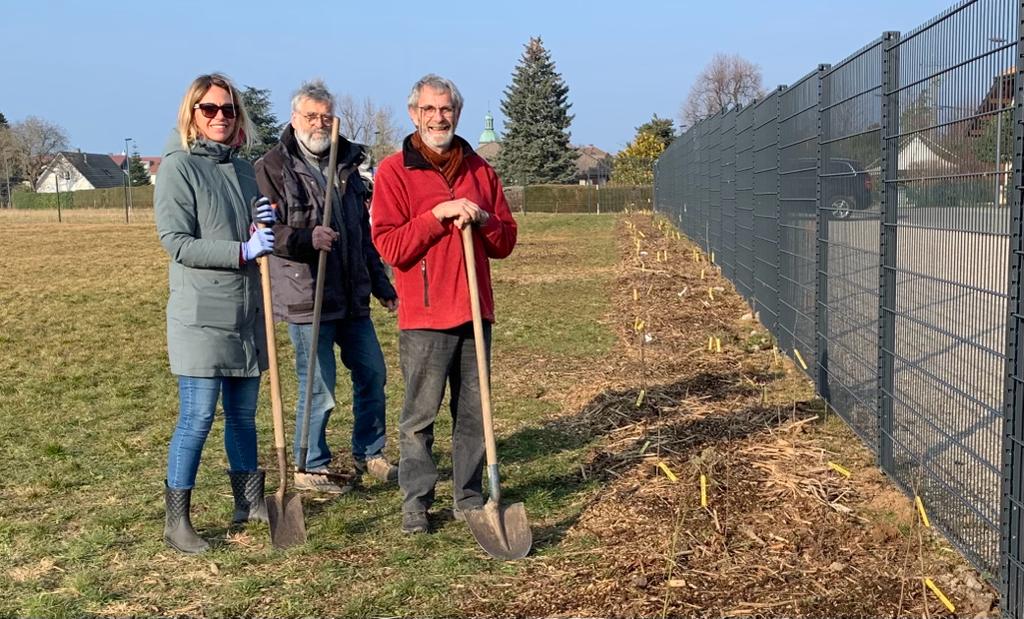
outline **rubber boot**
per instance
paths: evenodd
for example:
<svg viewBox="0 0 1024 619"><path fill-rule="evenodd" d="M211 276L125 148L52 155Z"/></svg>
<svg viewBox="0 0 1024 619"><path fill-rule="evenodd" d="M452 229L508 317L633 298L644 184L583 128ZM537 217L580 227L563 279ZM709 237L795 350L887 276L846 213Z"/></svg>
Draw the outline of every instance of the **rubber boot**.
<svg viewBox="0 0 1024 619"><path fill-rule="evenodd" d="M234 505L233 524L240 524L250 521L269 522L264 496L265 480L265 473L262 469L255 471L228 471L234 499Z"/></svg>
<svg viewBox="0 0 1024 619"><path fill-rule="evenodd" d="M192 489L176 489L168 487L165 480L165 496L166 514L164 534L164 541L171 547L185 554L196 554L204 552L210 548L209 544L196 533L192 526L189 515Z"/></svg>

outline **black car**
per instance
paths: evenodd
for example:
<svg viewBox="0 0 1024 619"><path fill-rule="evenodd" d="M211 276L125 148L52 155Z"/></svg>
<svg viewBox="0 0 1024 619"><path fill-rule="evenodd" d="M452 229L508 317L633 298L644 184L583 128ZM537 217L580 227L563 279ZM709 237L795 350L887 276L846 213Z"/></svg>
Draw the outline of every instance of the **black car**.
<svg viewBox="0 0 1024 619"><path fill-rule="evenodd" d="M873 182L871 175L864 170L864 166L855 160L844 158L830 158L823 161L820 177L821 197L821 208L829 212L831 217L837 219L848 219L853 210L863 210L871 207ZM817 159L801 158L794 162L799 171L795 173L788 192L787 187L783 187L783 195L790 194L794 197L810 197L816 194L815 184L817 163Z"/></svg>

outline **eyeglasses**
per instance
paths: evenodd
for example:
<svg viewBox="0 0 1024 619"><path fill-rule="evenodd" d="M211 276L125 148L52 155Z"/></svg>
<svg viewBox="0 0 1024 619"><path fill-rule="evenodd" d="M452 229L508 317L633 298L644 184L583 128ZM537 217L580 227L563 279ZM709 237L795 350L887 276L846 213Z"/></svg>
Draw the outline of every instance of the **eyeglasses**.
<svg viewBox="0 0 1024 619"><path fill-rule="evenodd" d="M446 106L438 108L434 106L419 106L418 108L421 113L428 117L433 117L438 111L442 117L448 117L452 116L454 109L451 107Z"/></svg>
<svg viewBox="0 0 1024 619"><path fill-rule="evenodd" d="M234 119L237 113L237 109L235 105L231 103L220 105L212 103L196 103L193 109L198 109L204 117L211 119L215 118L218 111L223 113L224 118L229 119Z"/></svg>
<svg viewBox="0 0 1024 619"><path fill-rule="evenodd" d="M306 123L311 125L319 120L321 125L331 125L333 121L333 115L327 114L307 113L309 114L303 114L302 117Z"/></svg>

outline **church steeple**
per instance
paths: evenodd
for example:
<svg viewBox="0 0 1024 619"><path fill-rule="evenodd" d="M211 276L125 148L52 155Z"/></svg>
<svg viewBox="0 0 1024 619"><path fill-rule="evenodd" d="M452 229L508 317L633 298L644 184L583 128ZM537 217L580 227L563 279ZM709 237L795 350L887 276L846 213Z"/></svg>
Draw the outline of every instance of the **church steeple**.
<svg viewBox="0 0 1024 619"><path fill-rule="evenodd" d="M498 140L497 136L494 130L494 119L489 110L485 117L485 127L479 139L479 143L480 145L488 143L497 142Z"/></svg>

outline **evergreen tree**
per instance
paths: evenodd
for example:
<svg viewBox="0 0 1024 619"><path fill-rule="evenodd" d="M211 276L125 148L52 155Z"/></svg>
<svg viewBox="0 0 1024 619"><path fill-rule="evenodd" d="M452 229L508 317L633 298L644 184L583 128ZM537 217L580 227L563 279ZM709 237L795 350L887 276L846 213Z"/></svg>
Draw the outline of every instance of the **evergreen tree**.
<svg viewBox="0 0 1024 619"><path fill-rule="evenodd" d="M129 176L132 187L142 186L151 184L151 179L145 166L137 149L136 149L129 159Z"/></svg>
<svg viewBox="0 0 1024 619"><path fill-rule="evenodd" d="M241 93L243 102L256 130L256 144L242 152L242 156L249 161L254 161L261 157L276 144L280 136L281 126L271 109L270 98L270 91L266 89L258 89L248 85Z"/></svg>
<svg viewBox="0 0 1024 619"><path fill-rule="evenodd" d="M568 129L573 118L569 112L568 89L540 38L530 39L519 63L513 73L511 85L505 89L501 107L505 118L504 135L495 167L506 184L513 185L571 182L575 175L576 152L570 146Z"/></svg>
<svg viewBox="0 0 1024 619"><path fill-rule="evenodd" d="M667 149L676 136L674 132L673 120L665 118L659 118L657 114L654 114L651 120L636 128L637 134L646 133L653 135L663 144L663 148Z"/></svg>
<svg viewBox="0 0 1024 619"><path fill-rule="evenodd" d="M7 120L2 112L0 112L0 128L7 128L9 125Z"/></svg>

